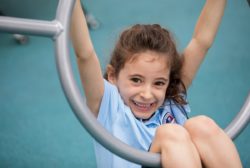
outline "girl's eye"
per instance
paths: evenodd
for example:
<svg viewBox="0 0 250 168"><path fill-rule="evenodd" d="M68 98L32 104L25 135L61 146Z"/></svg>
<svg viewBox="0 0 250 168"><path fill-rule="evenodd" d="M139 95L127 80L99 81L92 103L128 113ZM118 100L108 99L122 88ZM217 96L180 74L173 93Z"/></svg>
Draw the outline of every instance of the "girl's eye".
<svg viewBox="0 0 250 168"><path fill-rule="evenodd" d="M141 79L137 78L131 78L130 80L135 83L141 83L143 81Z"/></svg>
<svg viewBox="0 0 250 168"><path fill-rule="evenodd" d="M167 83L161 81L157 81L156 83L155 81L155 85L159 86L163 86Z"/></svg>

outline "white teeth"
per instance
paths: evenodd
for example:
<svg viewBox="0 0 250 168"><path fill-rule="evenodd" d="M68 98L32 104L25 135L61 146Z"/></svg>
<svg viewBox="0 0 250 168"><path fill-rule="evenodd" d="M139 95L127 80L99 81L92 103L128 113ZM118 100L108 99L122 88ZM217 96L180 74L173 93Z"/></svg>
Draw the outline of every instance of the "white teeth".
<svg viewBox="0 0 250 168"><path fill-rule="evenodd" d="M141 104L143 103L134 102L136 105L142 108L148 108L153 104L149 103L151 104L143 104L145 103Z"/></svg>

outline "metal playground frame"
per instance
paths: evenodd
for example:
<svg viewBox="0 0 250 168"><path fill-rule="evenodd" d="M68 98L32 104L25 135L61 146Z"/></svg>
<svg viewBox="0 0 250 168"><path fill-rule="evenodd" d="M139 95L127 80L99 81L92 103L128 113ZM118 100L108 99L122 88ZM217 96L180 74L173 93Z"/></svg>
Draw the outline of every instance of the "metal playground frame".
<svg viewBox="0 0 250 168"><path fill-rule="evenodd" d="M30 19L25 19L10 17L0 16L0 32L15 33L27 34L48 37L53 39L56 53L56 64L60 79L60 81L66 97L72 109L80 122L95 139L106 148L117 155L123 158L141 165L146 165L152 167L160 167L160 154L154 154L133 148L122 142L107 132L97 121L86 105L85 98L81 96L79 89L74 78L70 62L68 45L69 39L68 34L71 15L75 1L76 0L59 0L56 16L53 21L46 21ZM229 125L225 128L225 132L234 140L242 131L246 127L250 120L250 93L242 108Z"/></svg>

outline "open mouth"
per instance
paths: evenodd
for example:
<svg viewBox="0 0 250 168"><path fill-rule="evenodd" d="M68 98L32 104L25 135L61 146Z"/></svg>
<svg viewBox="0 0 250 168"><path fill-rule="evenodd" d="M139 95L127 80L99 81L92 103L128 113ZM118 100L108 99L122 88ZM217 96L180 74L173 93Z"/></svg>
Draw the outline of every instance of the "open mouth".
<svg viewBox="0 0 250 168"><path fill-rule="evenodd" d="M132 101L134 106L137 110L142 111L144 112L149 111L153 108L154 108L154 107L156 103L155 102L153 103L143 103L137 102L133 100Z"/></svg>

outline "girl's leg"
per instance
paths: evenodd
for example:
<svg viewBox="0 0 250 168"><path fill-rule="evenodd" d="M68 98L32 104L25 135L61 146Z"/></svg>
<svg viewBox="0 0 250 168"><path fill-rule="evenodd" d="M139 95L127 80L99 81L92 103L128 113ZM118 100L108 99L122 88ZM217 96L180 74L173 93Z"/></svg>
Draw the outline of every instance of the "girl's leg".
<svg viewBox="0 0 250 168"><path fill-rule="evenodd" d="M190 136L198 151L202 161L205 167L210 168L240 168L242 167L240 159L237 151L232 141L221 128L215 124L215 122L209 118L204 116L200 116L189 119L184 126L187 130L188 131Z"/></svg>
<svg viewBox="0 0 250 168"><path fill-rule="evenodd" d="M157 129L155 137L152 143L150 148L150 152L159 153L161 154L161 158L162 166L164 168L196 168L201 167L200 157L199 156L198 152L195 147L195 146L192 142L191 138L188 133L183 127L176 124L166 124L162 125Z"/></svg>

